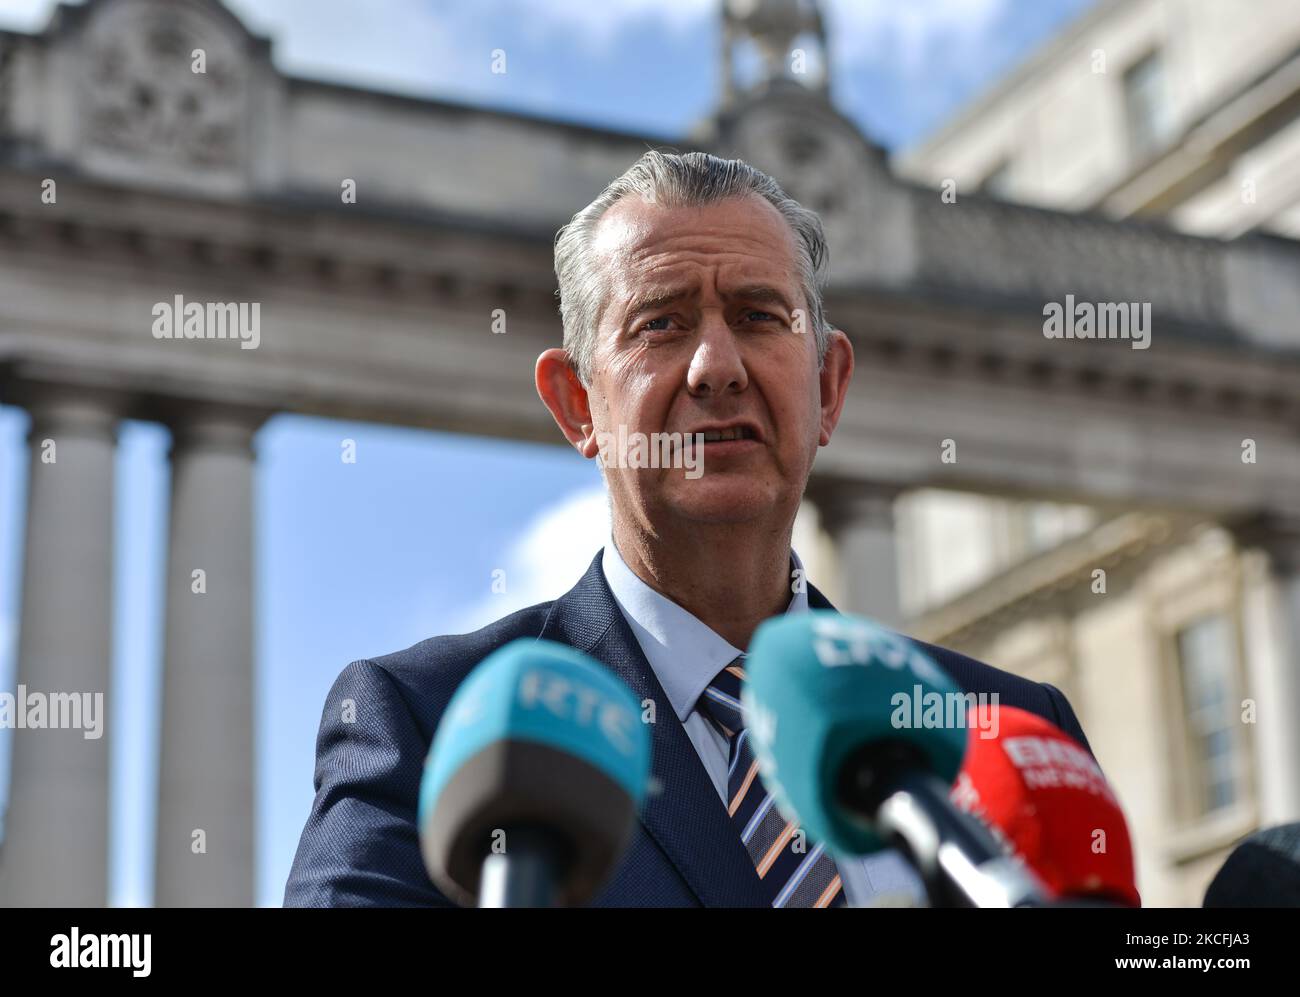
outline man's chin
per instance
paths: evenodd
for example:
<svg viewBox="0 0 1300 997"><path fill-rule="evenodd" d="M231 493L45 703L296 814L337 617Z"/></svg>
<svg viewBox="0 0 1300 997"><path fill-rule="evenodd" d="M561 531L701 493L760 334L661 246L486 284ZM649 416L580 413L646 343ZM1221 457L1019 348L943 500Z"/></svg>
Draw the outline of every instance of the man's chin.
<svg viewBox="0 0 1300 997"><path fill-rule="evenodd" d="M770 519L782 504L770 487L734 481L710 480L706 478L678 482L667 502L680 518L703 523L734 524Z"/></svg>

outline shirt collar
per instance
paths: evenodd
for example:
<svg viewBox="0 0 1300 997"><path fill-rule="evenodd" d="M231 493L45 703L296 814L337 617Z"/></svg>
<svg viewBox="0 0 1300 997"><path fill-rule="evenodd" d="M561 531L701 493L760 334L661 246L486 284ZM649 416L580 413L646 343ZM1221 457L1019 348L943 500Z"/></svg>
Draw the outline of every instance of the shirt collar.
<svg viewBox="0 0 1300 997"><path fill-rule="evenodd" d="M713 678L742 652L685 609L649 586L628 567L611 537L603 549L602 569L612 592L679 719L684 722L694 710L700 697ZM803 612L809 609L806 585L800 585L785 612ZM803 563L791 549L792 567L804 578Z"/></svg>

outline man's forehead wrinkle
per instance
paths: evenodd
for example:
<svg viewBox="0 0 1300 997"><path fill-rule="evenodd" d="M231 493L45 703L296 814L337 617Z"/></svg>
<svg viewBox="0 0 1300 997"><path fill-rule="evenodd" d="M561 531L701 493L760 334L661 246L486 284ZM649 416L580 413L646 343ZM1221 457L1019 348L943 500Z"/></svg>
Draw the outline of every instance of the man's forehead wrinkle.
<svg viewBox="0 0 1300 997"><path fill-rule="evenodd" d="M737 225L731 224L701 232L698 228L684 231L663 224L641 227L636 236L625 243L629 256L640 258L660 253L715 254L730 252L759 252L770 255L773 248L773 232L764 226ZM792 252L794 247L788 238L782 240L781 248Z"/></svg>
<svg viewBox="0 0 1300 997"><path fill-rule="evenodd" d="M702 232L697 224L688 225L682 232L682 220L698 221L701 215L728 203L723 201L701 206L671 207L640 202L627 196L609 208L598 224L595 245L611 254L620 253L627 258L640 259L655 251L668 252L701 247L701 251L718 251L718 247L738 243L770 251L775 233L784 249L795 255L794 234L776 208L757 195L748 195L744 198L751 220L742 223L730 218L721 228L715 226Z"/></svg>
<svg viewBox="0 0 1300 997"><path fill-rule="evenodd" d="M798 284L799 265L794 234L775 208L756 194L751 224L729 219L722 225L701 229L698 216L723 202L691 208L650 204L628 197L614 204L598 222L592 245L603 262L607 294L599 307L598 325L619 321L637 302L659 293L682 291L698 296L702 279L727 296L742 288L766 285L785 290L791 303L802 297Z"/></svg>
<svg viewBox="0 0 1300 997"><path fill-rule="evenodd" d="M648 246L627 253L617 266L611 259L610 273L616 273L625 286L659 285L665 283L698 285L703 281L725 288L748 284L797 282L798 262L793 256L782 259L774 257L769 243L753 239L748 245L737 245L733 242L701 247L697 238L686 238L681 246L663 245Z"/></svg>
<svg viewBox="0 0 1300 997"><path fill-rule="evenodd" d="M625 263L629 254L637 244L643 240L651 222L633 209L634 202L625 198L612 206L597 222L592 239L592 248L596 256L603 258L611 271L615 265Z"/></svg>
<svg viewBox="0 0 1300 997"><path fill-rule="evenodd" d="M597 256L603 258L611 272L620 264L624 264L631 249L636 243L637 230L644 227L622 219L608 219L602 219L593 240L593 248Z"/></svg>
<svg viewBox="0 0 1300 997"><path fill-rule="evenodd" d="M669 296L686 303L697 300L705 291L714 292L726 301L745 298L761 301L778 301L793 308L801 297L797 275L790 269L781 267L768 260L759 261L759 266L750 258L720 260L711 258L702 260L673 258L658 264L644 264L616 271L610 297L614 304L610 314L630 315L648 306L659 307Z"/></svg>
<svg viewBox="0 0 1300 997"><path fill-rule="evenodd" d="M645 226L644 222L628 212L625 207L629 202L625 198L611 207L596 224L592 237L593 255L601 261L598 265L602 272L603 294L598 306L596 317L597 328L603 327L608 316L617 312L619 303L625 301L628 293L625 276L631 270L627 262L628 246Z"/></svg>

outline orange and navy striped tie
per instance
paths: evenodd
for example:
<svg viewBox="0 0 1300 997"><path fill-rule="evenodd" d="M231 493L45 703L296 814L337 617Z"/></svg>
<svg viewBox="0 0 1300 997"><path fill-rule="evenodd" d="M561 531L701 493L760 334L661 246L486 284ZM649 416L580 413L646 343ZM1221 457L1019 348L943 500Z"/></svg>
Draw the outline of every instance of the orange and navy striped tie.
<svg viewBox="0 0 1300 997"><path fill-rule="evenodd" d="M841 880L834 863L820 843L809 847L797 824L782 817L758 776L758 764L749 745L748 732L744 729L739 693L744 679L743 654L717 675L702 695L697 706L729 740L727 808L761 879L772 888L774 907L829 907L845 905Z"/></svg>

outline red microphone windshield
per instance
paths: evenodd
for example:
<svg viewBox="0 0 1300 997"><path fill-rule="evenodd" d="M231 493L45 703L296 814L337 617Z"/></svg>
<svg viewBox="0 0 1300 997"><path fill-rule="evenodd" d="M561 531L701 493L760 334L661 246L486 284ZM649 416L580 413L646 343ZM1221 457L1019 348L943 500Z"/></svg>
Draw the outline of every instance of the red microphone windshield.
<svg viewBox="0 0 1300 997"><path fill-rule="evenodd" d="M973 708L968 722L969 737L965 759L950 794L955 805L983 820L1058 896L1104 900L1140 907L1141 900L1136 885L1132 844L1122 809L1095 760L1085 748L1050 722L1027 711L1005 705L992 708L997 724L989 725L987 707L977 716Z"/></svg>

